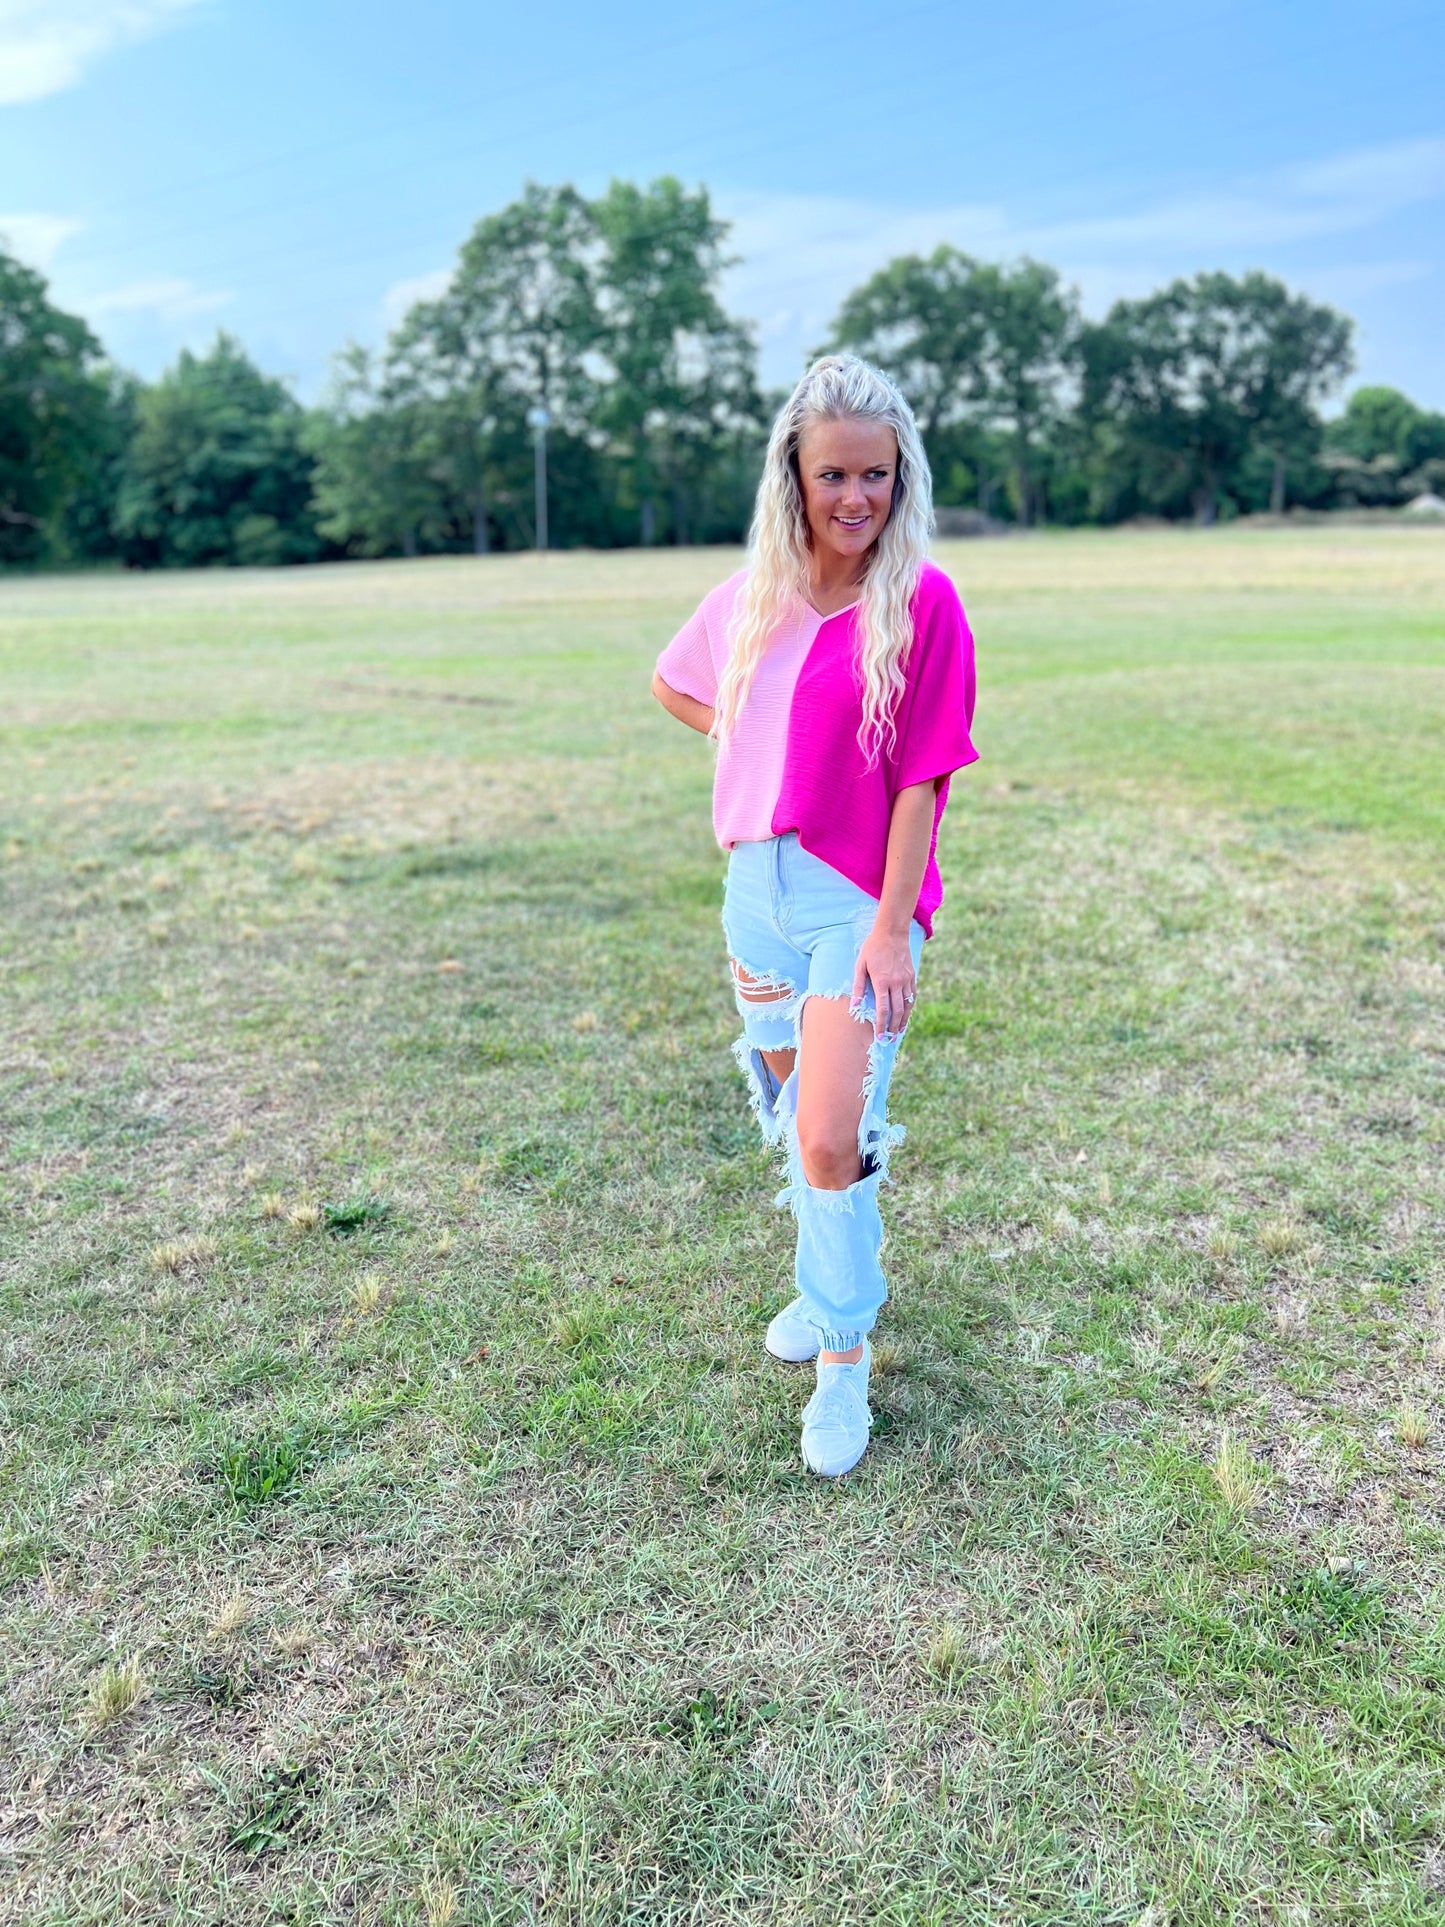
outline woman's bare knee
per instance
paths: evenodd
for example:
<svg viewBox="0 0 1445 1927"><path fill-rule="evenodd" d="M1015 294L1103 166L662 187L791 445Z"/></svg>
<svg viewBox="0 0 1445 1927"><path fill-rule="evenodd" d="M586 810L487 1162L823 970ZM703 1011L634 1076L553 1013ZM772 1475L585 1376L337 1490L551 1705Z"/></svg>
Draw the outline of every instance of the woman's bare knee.
<svg viewBox="0 0 1445 1927"><path fill-rule="evenodd" d="M816 1190L845 1190L861 1177L863 1168L856 1141L856 1131L851 1139L834 1130L826 1128L805 1130L799 1127L799 1152L806 1182Z"/></svg>
<svg viewBox="0 0 1445 1927"><path fill-rule="evenodd" d="M850 1015L846 999L809 998L802 1019L803 1047L800 1061L797 1118L798 1148L806 1181L815 1189L843 1190L858 1180L864 1168L857 1144L864 1104L863 1089L868 1067L870 1030Z"/></svg>

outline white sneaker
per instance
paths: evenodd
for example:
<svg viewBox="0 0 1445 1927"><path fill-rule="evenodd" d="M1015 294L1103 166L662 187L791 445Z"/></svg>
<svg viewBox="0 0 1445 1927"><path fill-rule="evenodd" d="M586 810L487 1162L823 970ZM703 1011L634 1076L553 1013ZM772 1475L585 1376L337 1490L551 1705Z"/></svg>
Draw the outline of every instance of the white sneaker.
<svg viewBox="0 0 1445 1927"><path fill-rule="evenodd" d="M803 1412L802 1451L805 1462L818 1476L838 1478L854 1467L866 1452L873 1417L866 1399L872 1350L865 1338L862 1358L853 1364L821 1364L817 1371L817 1389Z"/></svg>
<svg viewBox="0 0 1445 1927"><path fill-rule="evenodd" d="M816 1357L820 1348L819 1330L807 1319L803 1299L797 1298L772 1319L765 1334L765 1347L772 1356L786 1362L806 1362Z"/></svg>

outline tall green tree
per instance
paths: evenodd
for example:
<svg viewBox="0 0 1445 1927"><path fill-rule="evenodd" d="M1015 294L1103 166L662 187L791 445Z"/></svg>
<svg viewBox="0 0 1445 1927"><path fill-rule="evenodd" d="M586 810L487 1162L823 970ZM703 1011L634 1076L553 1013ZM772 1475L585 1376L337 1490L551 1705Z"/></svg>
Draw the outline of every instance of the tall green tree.
<svg viewBox="0 0 1445 1927"><path fill-rule="evenodd" d="M53 306L43 277L0 251L0 561L34 561L52 550L67 499L97 469L106 451L111 394L101 346L84 321Z"/></svg>
<svg viewBox="0 0 1445 1927"><path fill-rule="evenodd" d="M1324 428L1324 444L1366 463L1386 454L1403 467L1410 463L1412 438L1425 413L1398 389L1377 385L1357 388L1349 396L1344 411Z"/></svg>
<svg viewBox="0 0 1445 1927"><path fill-rule="evenodd" d="M1079 369L1082 322L1076 292L1063 283L1056 269L1026 258L1013 265L987 265L977 272L978 295L986 321L983 411L990 427L1007 438L1018 519L1026 526L1036 520L1045 502L1041 476L1072 401L1074 381Z"/></svg>
<svg viewBox="0 0 1445 1927"><path fill-rule="evenodd" d="M1000 463L1012 477L1015 508L1021 522L1032 521L1042 499L1040 477L1050 439L1064 416L1077 366L1080 322L1076 297L1053 269L1027 259L1013 265L984 264L945 244L928 257L904 256L889 263L845 300L832 330L831 345L856 351L891 372L911 399L933 466L946 485L955 464L976 479L980 507L987 507Z"/></svg>
<svg viewBox="0 0 1445 1927"><path fill-rule="evenodd" d="M619 454L637 507L639 540L649 546L657 537L659 499L667 502L674 541L687 540L687 501L703 465L729 435L759 418L752 338L723 308L716 287L726 262L723 247L728 225L714 216L706 189L690 192L669 176L644 189L616 180L591 209L602 247L596 271L599 340L611 376L602 388L597 416Z"/></svg>
<svg viewBox="0 0 1445 1927"><path fill-rule="evenodd" d="M475 547L486 545L491 516L489 491L495 487L510 510L521 492L513 473L520 459L530 460L529 412L546 409L556 436L586 434L596 387L588 361L601 335L594 283L597 236L590 205L575 189L529 183L517 201L478 222L460 250L457 268L446 294L411 311L392 346L393 363L407 363L410 379L443 404L444 458L471 499Z"/></svg>
<svg viewBox="0 0 1445 1927"><path fill-rule="evenodd" d="M728 437L756 421L761 412L750 333L725 313L716 287L727 259L722 250L727 228L713 213L706 188L691 192L667 174L644 189L619 180L592 207L602 248L597 268L597 304L603 325L600 345L612 375L601 396L600 422L610 434L638 512L638 535L645 546L658 539L659 499L668 504L672 541L688 541L688 502L705 466Z"/></svg>
<svg viewBox="0 0 1445 1927"><path fill-rule="evenodd" d="M562 427L584 416L594 387L586 363L601 334L593 276L597 230L588 202L569 185L553 189L529 182L517 201L478 222L461 249L451 288L441 304L453 330L450 351L470 354L492 390L508 388L528 404L547 408Z"/></svg>
<svg viewBox="0 0 1445 1927"><path fill-rule="evenodd" d="M336 357L327 393L306 424L303 441L314 461L313 502L319 532L349 553L371 556L396 552L415 556L423 547L438 546L450 520L446 492L436 473L434 405L408 384L393 381L386 360L353 343Z"/></svg>
<svg viewBox="0 0 1445 1927"><path fill-rule="evenodd" d="M432 479L448 491L456 513L469 524L473 552L484 555L491 547L495 501L510 500L527 443L528 385L495 338L479 329L470 303L449 293L414 305L387 344L385 386L392 407L409 408L423 433L415 451L428 465Z"/></svg>
<svg viewBox="0 0 1445 1927"><path fill-rule="evenodd" d="M1244 463L1253 451L1268 450L1275 464L1274 506L1283 507L1282 476L1291 460L1303 460L1319 438L1318 406L1352 366L1352 323L1338 311L1295 294L1275 278L1256 271L1239 278L1216 272L1178 280L1147 298L1116 303L1103 324L1086 332L1086 406L1093 421L1103 426L1118 463L1132 467L1141 504L1170 513L1187 504L1202 523L1215 520L1222 500L1238 487Z"/></svg>
<svg viewBox="0 0 1445 1927"><path fill-rule="evenodd" d="M117 505L116 524L128 560L165 567L222 564L272 565L314 559L322 550L311 502L312 458L303 442L303 411L282 383L261 374L234 339L222 333L205 356L183 351L174 366L138 398L136 428Z"/></svg>
<svg viewBox="0 0 1445 1927"><path fill-rule="evenodd" d="M1347 505L1389 506L1424 491L1445 489L1445 415L1424 410L1397 389L1379 385L1358 388L1350 396L1343 413L1325 426L1322 461L1333 477L1339 499Z"/></svg>
<svg viewBox="0 0 1445 1927"><path fill-rule="evenodd" d="M760 411L750 338L724 314L716 293L723 232L703 195L661 181L645 191L619 183L598 201L585 201L571 189L530 185L515 203L476 225L445 293L413 307L387 344L384 387L392 408L408 397L420 404L427 459L479 551L496 539L532 541L532 410L547 408L553 541L608 544L635 534L651 541L664 519L676 540L695 530L735 534L746 519L744 471L750 467Z"/></svg>
<svg viewBox="0 0 1445 1927"><path fill-rule="evenodd" d="M941 429L978 411L988 390L985 363L990 323L978 261L949 245L940 245L929 258L912 255L895 258L845 299L833 326L829 345L858 353L891 373L908 395L930 453Z"/></svg>
<svg viewBox="0 0 1445 1927"><path fill-rule="evenodd" d="M48 552L61 563L92 563L115 559L121 552L116 525L117 504L125 480L131 444L135 434L143 383L138 377L110 364L101 373L105 407L82 469L65 492L64 503L56 519Z"/></svg>

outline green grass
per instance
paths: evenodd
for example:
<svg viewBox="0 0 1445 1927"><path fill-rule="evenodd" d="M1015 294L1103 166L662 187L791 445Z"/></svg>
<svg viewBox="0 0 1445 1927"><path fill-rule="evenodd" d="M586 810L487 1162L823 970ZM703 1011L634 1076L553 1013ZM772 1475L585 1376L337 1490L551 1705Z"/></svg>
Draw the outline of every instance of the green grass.
<svg viewBox="0 0 1445 1927"><path fill-rule="evenodd" d="M668 723L645 693L654 652L734 556L718 552L358 565L293 573L16 581L0 591L0 1320L0 1774L0 1920L59 1923L938 1923L1421 1923L1445 1920L1445 1609L1439 1399L1445 1359L1445 541L1428 529L1071 535L948 547L980 640L980 764L957 784L942 851L948 896L893 1090L908 1135L888 1198L891 1360L865 1465L836 1487L804 1475L795 1435L810 1381L761 1354L761 1325L788 1291L789 1228L734 1073L706 746Z"/></svg>

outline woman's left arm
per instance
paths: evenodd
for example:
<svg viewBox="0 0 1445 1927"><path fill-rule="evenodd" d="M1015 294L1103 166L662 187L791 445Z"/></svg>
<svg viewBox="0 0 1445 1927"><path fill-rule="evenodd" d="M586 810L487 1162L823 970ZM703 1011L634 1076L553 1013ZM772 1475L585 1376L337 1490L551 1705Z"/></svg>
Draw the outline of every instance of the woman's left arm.
<svg viewBox="0 0 1445 1927"><path fill-rule="evenodd" d="M881 1037L903 1031L914 998L916 982L909 939L911 925L929 855L938 780L930 779L897 791L892 807L883 888L874 924L859 954L852 991L853 1004L860 1003L871 980L875 998L874 1035Z"/></svg>

